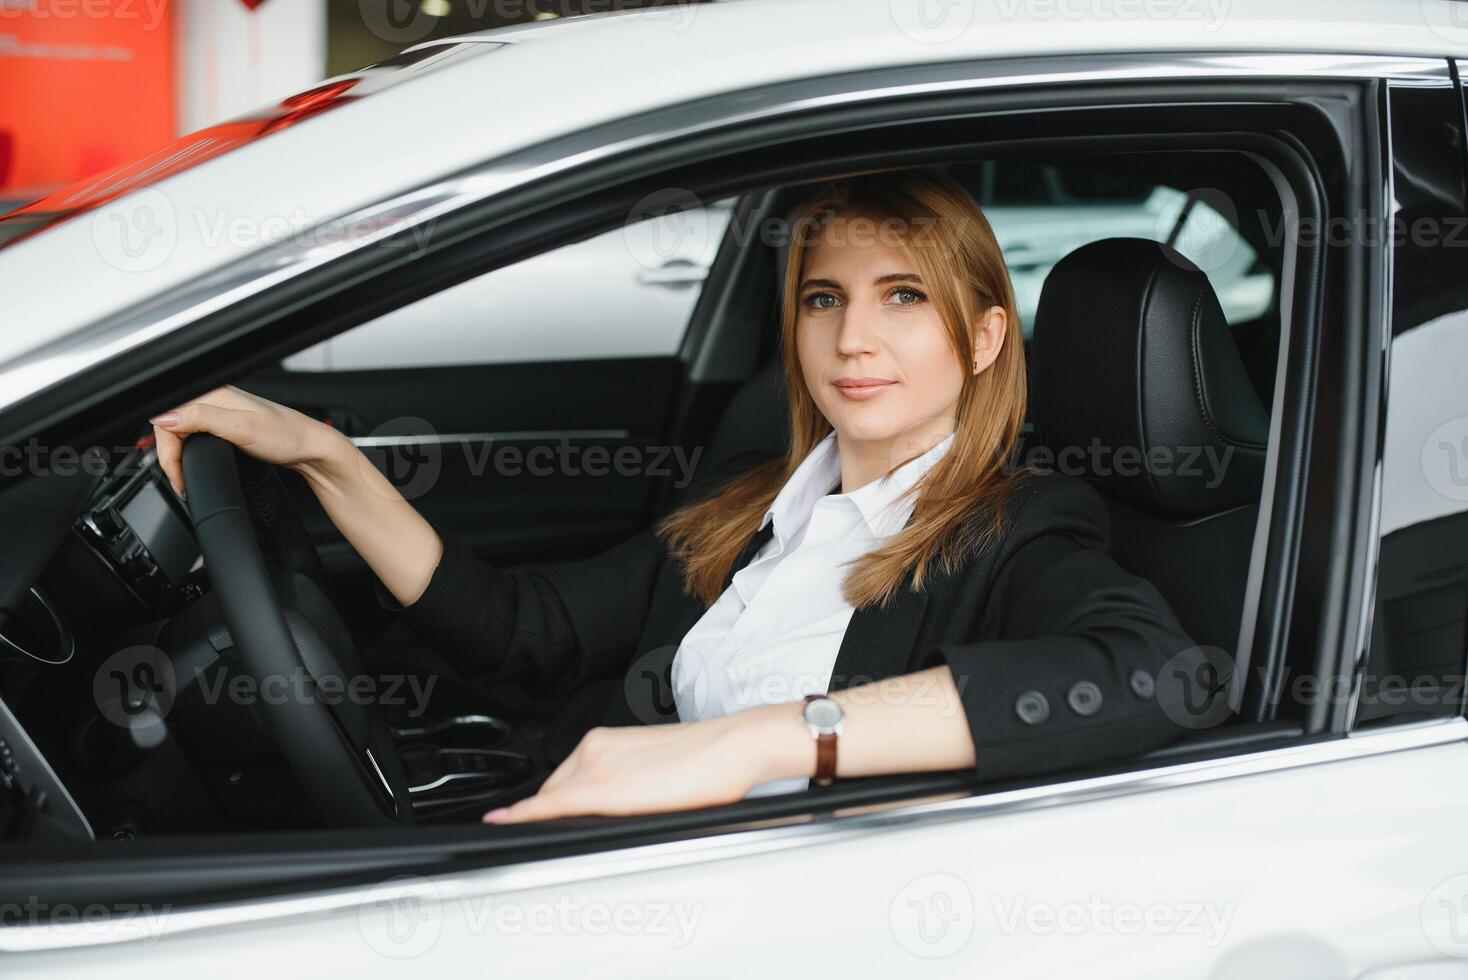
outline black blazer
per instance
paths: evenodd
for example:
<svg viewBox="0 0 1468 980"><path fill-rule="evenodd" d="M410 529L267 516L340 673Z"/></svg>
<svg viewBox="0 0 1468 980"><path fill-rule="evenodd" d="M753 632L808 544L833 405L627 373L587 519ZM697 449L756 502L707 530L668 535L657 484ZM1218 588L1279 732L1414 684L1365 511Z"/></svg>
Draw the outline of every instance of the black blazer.
<svg viewBox="0 0 1468 980"><path fill-rule="evenodd" d="M933 568L921 592L905 588L884 608L855 611L840 646L829 689L833 691L943 663L951 670L975 744L977 773L985 779L1027 775L1143 753L1183 732L1158 705L1155 682L1168 659L1195 646L1153 585L1121 569L1108 555L1108 517L1100 496L1089 484L1057 474L1026 476L1011 501L1004 534L947 574ZM441 529L444 553L423 595L402 613L410 626L466 675L520 686L534 695L557 696L606 678L612 695L599 724L620 725L678 721L669 682L674 652L705 607L683 591L683 573L651 528L592 558L541 569L502 570L475 556L458 537ZM736 568L748 562L771 533L769 525L751 538Z"/></svg>

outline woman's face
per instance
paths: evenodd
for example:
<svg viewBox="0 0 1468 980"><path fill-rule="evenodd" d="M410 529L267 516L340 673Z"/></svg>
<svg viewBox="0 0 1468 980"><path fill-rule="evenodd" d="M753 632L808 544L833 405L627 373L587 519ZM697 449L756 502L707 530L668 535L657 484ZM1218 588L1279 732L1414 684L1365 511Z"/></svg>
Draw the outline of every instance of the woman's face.
<svg viewBox="0 0 1468 980"><path fill-rule="evenodd" d="M859 219L834 219L807 252L797 292L796 346L803 378L819 410L832 425L843 447L888 453L894 465L930 447L953 430L959 396L970 365L961 362L913 261L872 222Z"/></svg>

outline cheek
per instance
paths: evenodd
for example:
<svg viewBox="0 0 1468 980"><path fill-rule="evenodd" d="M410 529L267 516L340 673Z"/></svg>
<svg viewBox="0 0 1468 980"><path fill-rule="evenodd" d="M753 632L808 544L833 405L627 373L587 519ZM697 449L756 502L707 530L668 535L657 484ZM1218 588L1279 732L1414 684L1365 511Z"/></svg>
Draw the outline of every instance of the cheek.
<svg viewBox="0 0 1468 980"><path fill-rule="evenodd" d="M914 329L903 330L894 340L893 349L912 388L925 400L946 403L956 399L962 387L965 375L942 321L935 316L921 324L914 324Z"/></svg>
<svg viewBox="0 0 1468 980"><path fill-rule="evenodd" d="M819 387L826 370L834 356L834 343L828 335L830 331L824 328L823 324L806 320L799 320L796 325L795 332L797 359L808 388L815 389Z"/></svg>

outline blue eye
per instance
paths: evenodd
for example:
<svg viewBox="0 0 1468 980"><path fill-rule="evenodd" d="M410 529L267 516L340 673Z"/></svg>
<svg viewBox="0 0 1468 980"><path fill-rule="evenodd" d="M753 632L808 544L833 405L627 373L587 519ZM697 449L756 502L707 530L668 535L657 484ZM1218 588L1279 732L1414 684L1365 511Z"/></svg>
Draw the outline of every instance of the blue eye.
<svg viewBox="0 0 1468 980"><path fill-rule="evenodd" d="M827 292L820 292L808 295L803 301L805 306L815 309L832 309L839 305L839 300L834 294ZM830 303L824 303L825 300L830 300Z"/></svg>
<svg viewBox="0 0 1468 980"><path fill-rule="evenodd" d="M917 303L925 301L927 297L921 291L908 287L902 287L893 291L890 295L893 298L905 296L911 299L904 301L900 301L895 305L913 305Z"/></svg>

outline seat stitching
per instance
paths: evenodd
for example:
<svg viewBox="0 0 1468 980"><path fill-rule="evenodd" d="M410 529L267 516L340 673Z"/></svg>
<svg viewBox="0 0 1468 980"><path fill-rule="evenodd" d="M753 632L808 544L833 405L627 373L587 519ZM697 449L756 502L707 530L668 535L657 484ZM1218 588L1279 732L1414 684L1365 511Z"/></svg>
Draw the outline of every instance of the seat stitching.
<svg viewBox="0 0 1468 980"><path fill-rule="evenodd" d="M1259 448L1256 444L1244 442L1231 438L1220 430L1213 422L1206 406L1202 389L1200 344L1198 344L1201 306L1205 294L1210 287L1206 281L1199 289L1193 308L1189 340L1193 367L1195 395L1203 422L1217 437L1229 445L1244 448Z"/></svg>

